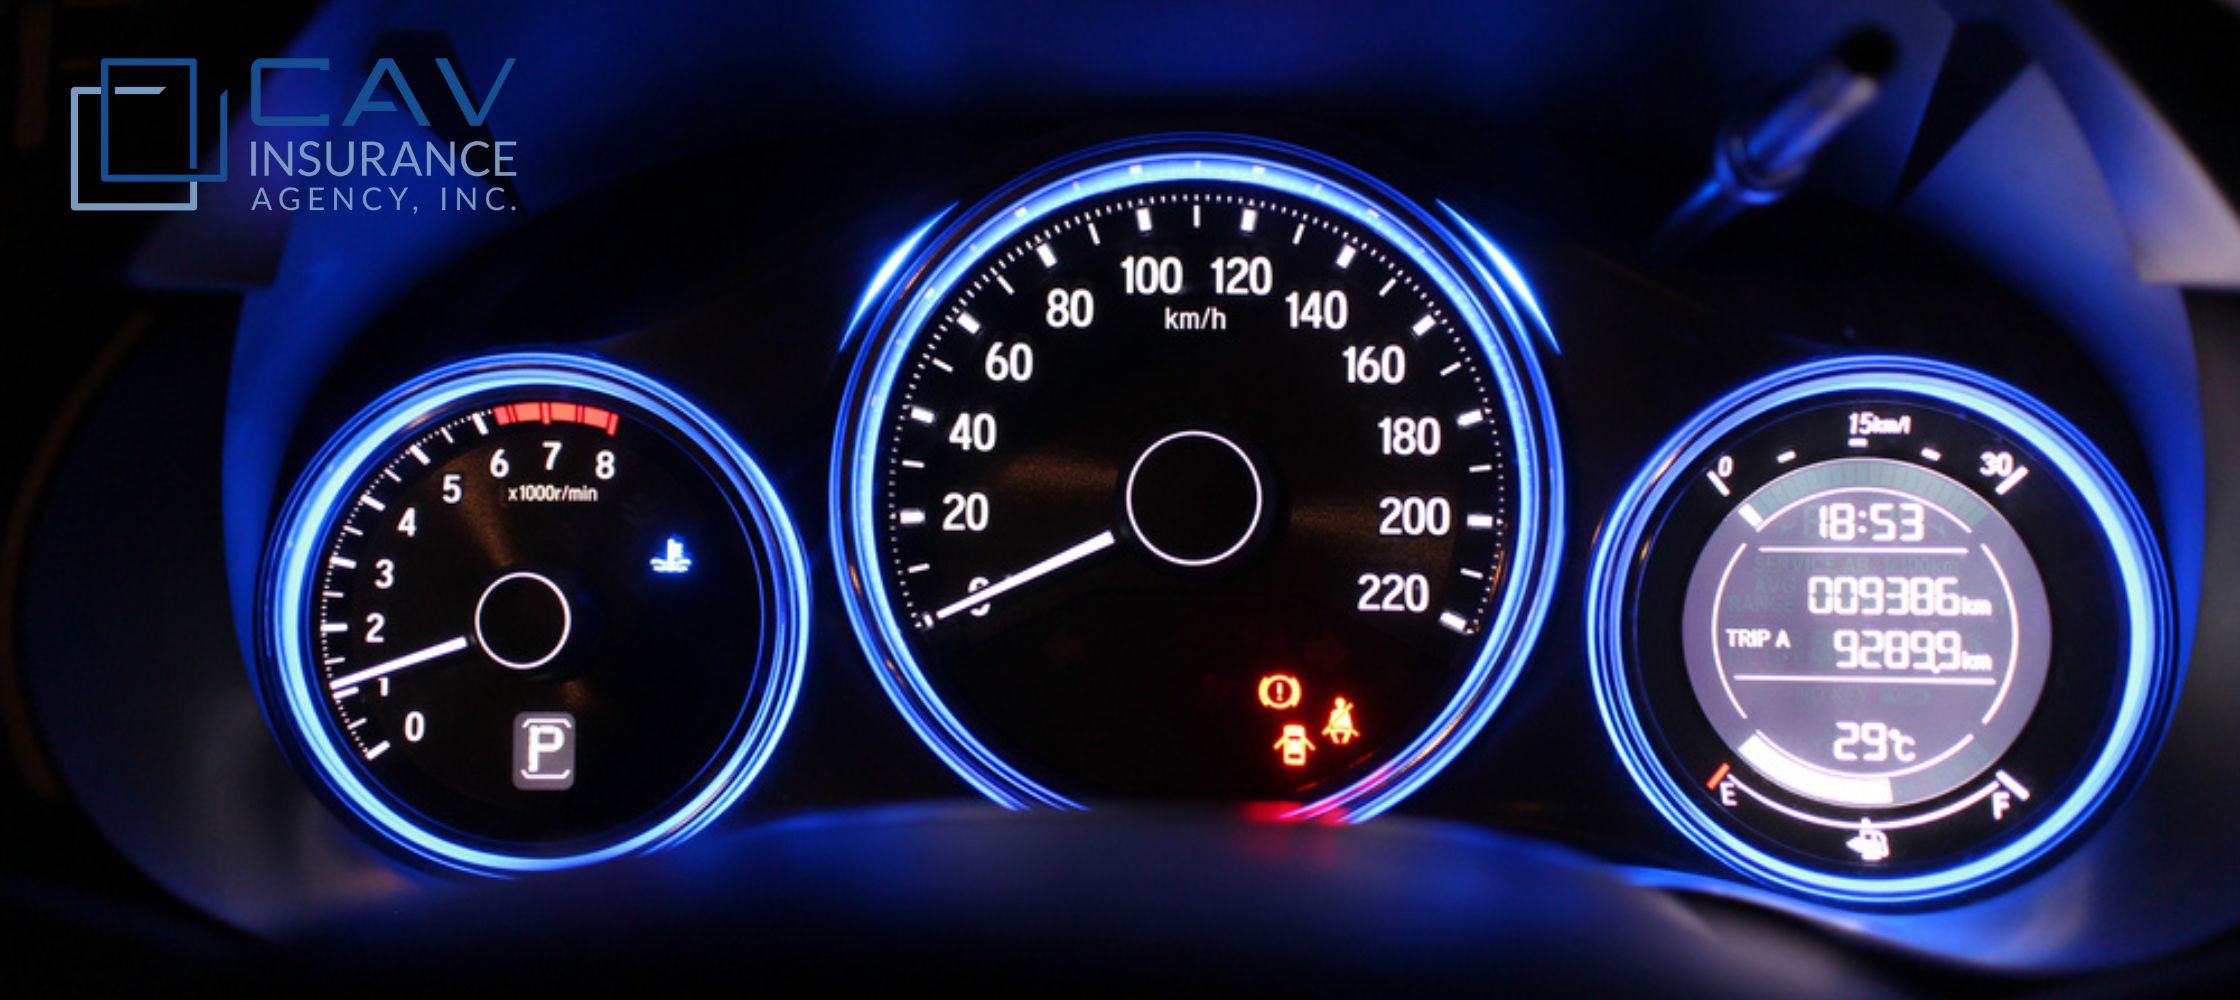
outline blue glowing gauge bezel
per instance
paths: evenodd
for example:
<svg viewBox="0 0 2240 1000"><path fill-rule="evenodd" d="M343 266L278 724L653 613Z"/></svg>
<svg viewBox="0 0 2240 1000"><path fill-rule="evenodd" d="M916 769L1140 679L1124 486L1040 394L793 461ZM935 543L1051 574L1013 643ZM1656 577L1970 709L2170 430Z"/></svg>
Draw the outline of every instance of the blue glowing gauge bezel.
<svg viewBox="0 0 2240 1000"><path fill-rule="evenodd" d="M2108 805L2153 751L2176 680L2167 577L2151 526L2139 504L2110 463L2073 425L2019 389L1977 372L1945 362L1900 356L1855 356L1812 362L1770 374L1725 396L1694 417L1656 450L1620 498L1598 538L1590 571L1586 622L1591 679L1602 719L1628 772L1659 813L1702 851L1745 876L1798 895L1851 905L1912 905L1936 902L1982 889L2043 859ZM1832 874L1771 855L1710 817L1661 762L1649 725L1635 705L1630 663L1634 578L1670 499L1719 442L1775 410L1818 397L1861 391L1921 395L1975 416L2039 450L2080 497L2109 546L2129 620L2120 699L2105 741L2067 797L1998 848L1935 871L1884 878Z"/></svg>
<svg viewBox="0 0 2240 1000"><path fill-rule="evenodd" d="M418 859L474 874L503 875L569 868L674 845L704 829L738 800L767 761L792 712L804 674L810 617L808 565L791 517L765 474L719 422L688 399L644 375L593 356L547 352L518 352L479 357L435 369L382 397L354 417L313 460L284 507L266 557L260 590L260 679L267 716L296 760L349 815ZM726 740L727 751L696 779L700 789L674 810L585 847L579 842L558 854L462 840L418 821L378 791L351 753L313 688L305 625L317 557L353 486L405 437L454 405L495 391L569 389L600 393L633 405L699 453L703 466L727 488L771 565L764 568L773 607L760 679Z"/></svg>
<svg viewBox="0 0 2240 1000"><path fill-rule="evenodd" d="M939 217L910 234L882 266L858 306L848 341L861 341L834 446L832 540L846 611L883 688L919 736L969 785L1008 809L1083 809L1083 804L1027 775L989 750L946 707L915 660L889 602L871 506L880 450L876 438L896 379L923 329L986 248L996 247L1078 202L1143 185L1181 180L1234 182L1305 200L1377 234L1432 280L1457 309L1498 376L1505 417L1512 428L1519 495L1515 571L1465 680L1434 722L1383 766L1328 796L1285 810L1286 819L1331 818L1362 822L1391 807L1441 770L1478 733L1511 688L1552 601L1563 532L1562 465L1550 395L1536 352L1558 350L1544 315L1517 268L1483 231L1445 204L1451 227L1385 185L1336 160L1285 143L1228 134L1179 133L1122 140L1063 158L1003 188L928 238Z"/></svg>

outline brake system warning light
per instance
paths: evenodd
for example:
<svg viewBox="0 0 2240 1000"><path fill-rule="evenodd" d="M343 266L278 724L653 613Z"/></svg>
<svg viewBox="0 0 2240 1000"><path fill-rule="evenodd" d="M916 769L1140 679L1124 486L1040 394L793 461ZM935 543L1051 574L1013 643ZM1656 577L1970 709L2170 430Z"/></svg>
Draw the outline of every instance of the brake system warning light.
<svg viewBox="0 0 2240 1000"><path fill-rule="evenodd" d="M1302 696L1302 688L1298 680L1293 676L1281 673L1271 673L1260 678L1257 691L1259 702L1263 707L1276 710L1285 710L1298 706Z"/></svg>

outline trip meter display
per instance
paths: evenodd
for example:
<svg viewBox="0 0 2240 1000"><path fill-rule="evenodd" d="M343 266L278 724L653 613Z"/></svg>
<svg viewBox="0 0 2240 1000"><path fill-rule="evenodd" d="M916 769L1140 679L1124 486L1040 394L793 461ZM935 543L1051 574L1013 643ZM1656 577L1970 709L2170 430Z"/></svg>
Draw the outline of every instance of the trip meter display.
<svg viewBox="0 0 2240 1000"><path fill-rule="evenodd" d="M473 361L429 375L372 406L321 455L291 502L267 566L265 690L287 745L350 815L416 855L472 871L513 871L566 866L672 842L710 822L750 781L782 728L798 684L805 647L805 592L799 547L784 511L752 462L704 412L645 377L588 357L519 354Z"/></svg>
<svg viewBox="0 0 2240 1000"><path fill-rule="evenodd" d="M1287 148L1242 140L1178 136L1099 150L1060 164L998 195L940 236L884 304L856 377L855 406L842 435L836 498L852 611L891 693L922 735L973 784L1006 804L1065 806L1111 797L1281 801L1304 813L1373 814L1430 773L1491 713L1545 602L1554 536L1555 458L1521 290L1497 279L1489 251L1345 167Z"/></svg>
<svg viewBox="0 0 2240 1000"><path fill-rule="evenodd" d="M1598 551L1590 613L1597 693L1627 765L1660 809L1711 855L1784 888L1857 902L1915 902L1976 888L2045 855L2116 794L2155 732L2170 673L2162 565L2137 504L2093 448L2056 416L2013 389L1950 366L1902 358L1858 358L1812 365L1770 377L1720 402L1669 443L1623 498Z"/></svg>

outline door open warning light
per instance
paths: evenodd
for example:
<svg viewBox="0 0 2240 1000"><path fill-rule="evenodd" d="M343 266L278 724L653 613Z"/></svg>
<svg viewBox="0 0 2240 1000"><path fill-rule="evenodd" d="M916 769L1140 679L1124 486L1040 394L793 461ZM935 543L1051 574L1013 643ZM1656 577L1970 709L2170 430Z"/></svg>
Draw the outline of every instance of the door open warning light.
<svg viewBox="0 0 2240 1000"><path fill-rule="evenodd" d="M1315 745L1309 741L1305 725L1294 723L1283 725L1282 734L1273 746L1280 752L1283 765L1290 767L1302 767L1306 765L1309 752L1315 749Z"/></svg>

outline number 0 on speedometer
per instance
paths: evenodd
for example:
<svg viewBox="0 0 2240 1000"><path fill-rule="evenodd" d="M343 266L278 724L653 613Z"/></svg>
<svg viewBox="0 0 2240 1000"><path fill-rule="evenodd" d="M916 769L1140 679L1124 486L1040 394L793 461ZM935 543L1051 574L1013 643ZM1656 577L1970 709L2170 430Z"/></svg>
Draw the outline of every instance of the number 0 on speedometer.
<svg viewBox="0 0 2240 1000"><path fill-rule="evenodd" d="M1301 814L1373 815L1430 775L1491 714L1538 622L1552 574L1559 488L1544 387L1524 332L1532 301L1490 244L1456 216L1469 241L1376 182L1300 150L1237 139L1170 137L1093 150L1012 185L938 235L876 310L839 445L836 539L853 618L889 692L920 734L967 780L1005 804L1069 807L1094 797L1287 801Z"/></svg>

